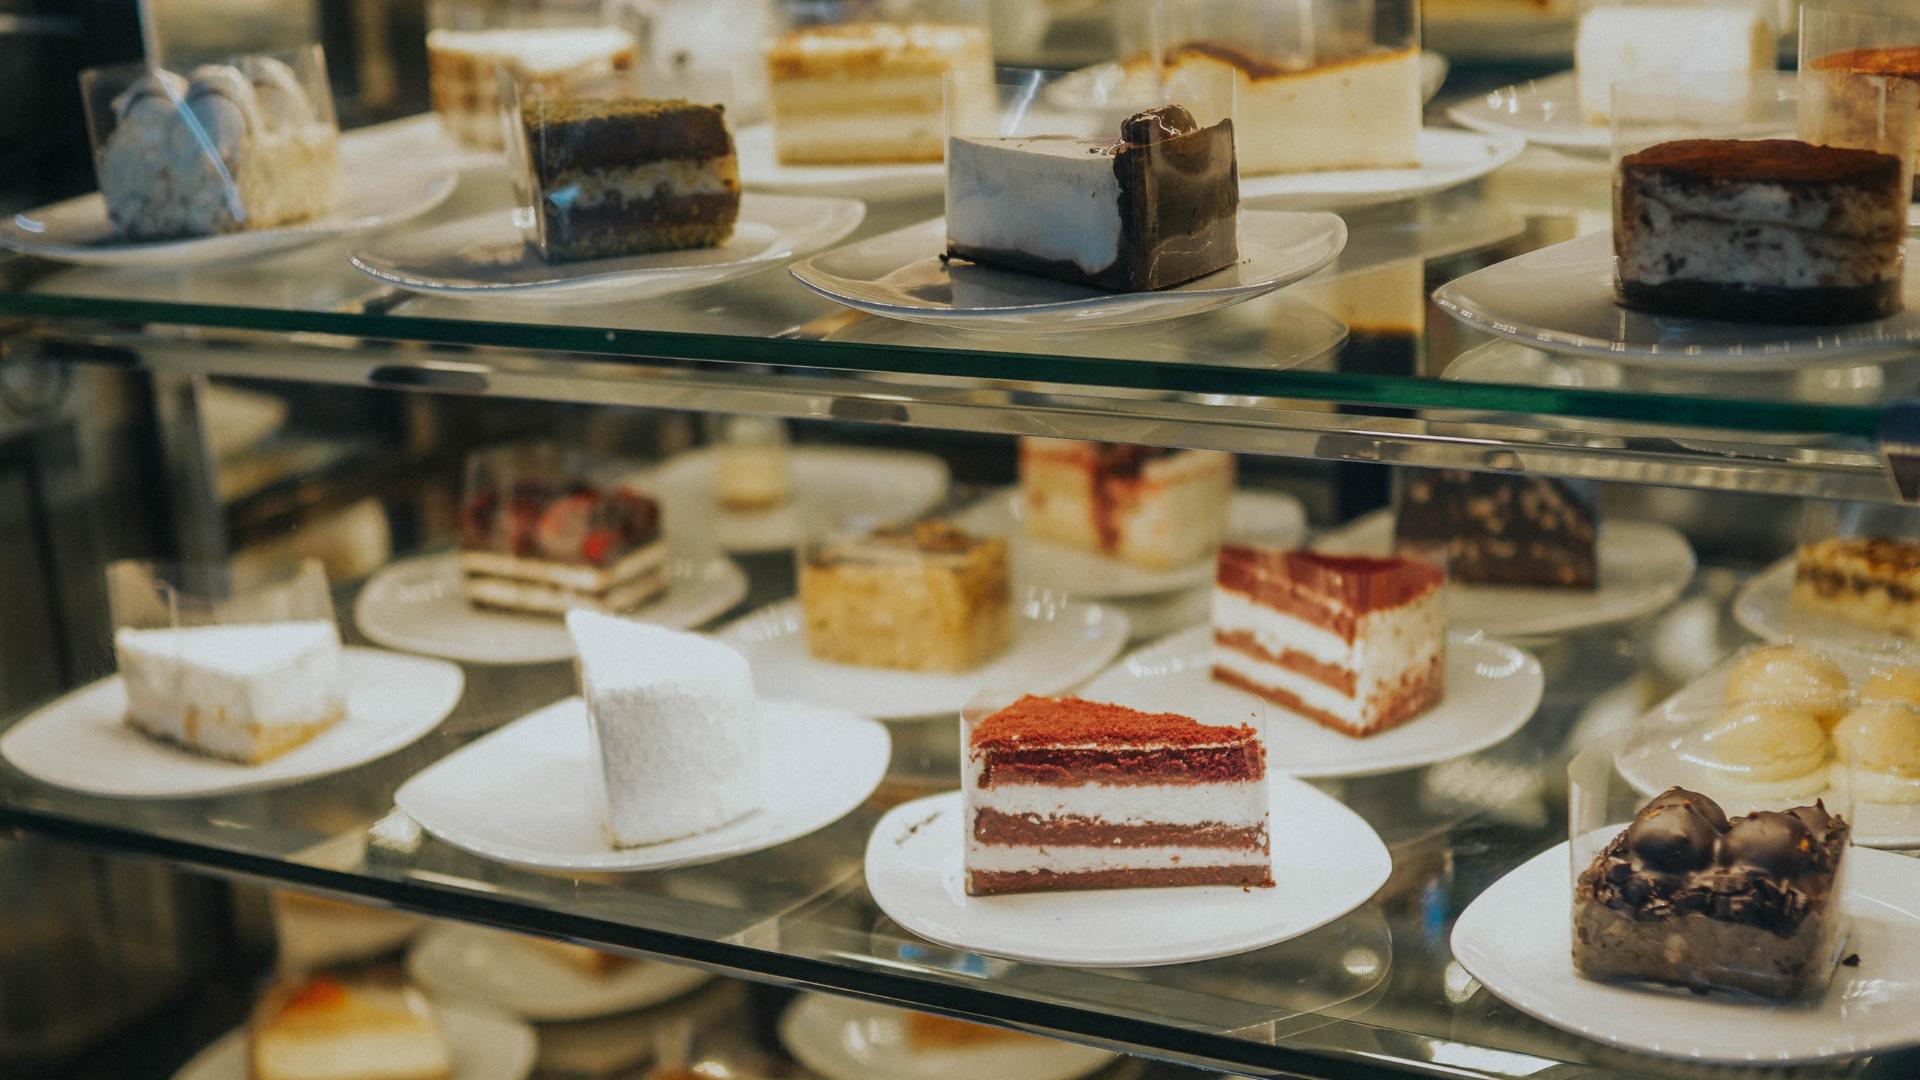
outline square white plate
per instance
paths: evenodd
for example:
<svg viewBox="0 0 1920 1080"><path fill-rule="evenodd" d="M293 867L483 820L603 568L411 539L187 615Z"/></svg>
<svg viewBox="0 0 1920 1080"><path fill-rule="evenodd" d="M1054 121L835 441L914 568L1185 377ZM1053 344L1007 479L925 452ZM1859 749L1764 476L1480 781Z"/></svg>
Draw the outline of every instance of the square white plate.
<svg viewBox="0 0 1920 1080"><path fill-rule="evenodd" d="M1490 886L1459 917L1450 936L1453 955L1489 992L1543 1022L1617 1047L1704 1063L1773 1065L1857 1057L1920 1043L1920 980L1913 977L1920 946L1920 861L1871 849L1850 849L1849 892L1844 901L1854 927L1846 951L1860 956L1858 967L1838 967L1826 992L1804 1001L1776 1006L1736 997L1586 980L1575 973L1571 957L1572 882L1568 845L1564 842L1535 857Z"/></svg>
<svg viewBox="0 0 1920 1080"><path fill-rule="evenodd" d="M409 950L406 969L412 981L441 1001L472 1001L536 1022L580 1020L643 1009L679 997L710 981L714 976L699 969L638 958L604 975L589 974L542 951L520 935L458 923L438 923L422 934Z"/></svg>
<svg viewBox="0 0 1920 1080"><path fill-rule="evenodd" d="M475 664L525 664L557 662L574 658L572 641L561 618L476 608L466 600L457 552L406 559L380 568L359 592L354 604L355 625L371 640L388 647ZM696 627L728 611L744 598L749 587L743 570L729 558L669 558L665 568L668 584L664 594L620 615L681 630Z"/></svg>
<svg viewBox="0 0 1920 1080"><path fill-rule="evenodd" d="M1261 732L1271 768L1301 777L1361 777L1414 768L1469 755L1497 744L1525 725L1538 707L1545 686L1541 666L1533 656L1508 644L1455 632L1448 635L1444 698L1433 708L1395 728L1363 738L1347 736L1241 690L1213 680L1212 627L1196 626L1134 653L1081 689L1080 696L1148 711L1206 715L1214 723L1247 722Z"/></svg>
<svg viewBox="0 0 1920 1080"><path fill-rule="evenodd" d="M884 725L847 713L786 702L761 701L763 744L763 804L760 810L721 828L681 839L632 848L612 847L605 828L604 782L583 699L573 696L523 717L467 745L409 779L394 795L396 806L437 839L483 857L515 865L567 871L640 871L701 864L772 847L821 829L858 807L879 784L890 760L890 739Z"/></svg>
<svg viewBox="0 0 1920 1080"><path fill-rule="evenodd" d="M1037 276L941 259L947 244L943 217L862 240L799 262L789 269L800 282L823 296L868 314L958 328L1015 333L1067 333L1135 325L1180 317L1239 303L1309 276L1336 259L1348 240L1345 223L1333 214L1243 210L1239 213L1239 263L1172 288L1145 292L1108 292Z"/></svg>
<svg viewBox="0 0 1920 1080"><path fill-rule="evenodd" d="M882 911L900 926L939 945L1018 961L1086 967L1154 966L1204 960L1251 951L1304 935L1365 904L1386 881L1393 865L1389 852L1375 831L1351 809L1304 782L1269 770L1275 887L1212 886L1095 890L974 897L965 893L963 804L959 790L897 806L874 828L865 858L867 888Z"/></svg>
<svg viewBox="0 0 1920 1080"><path fill-rule="evenodd" d="M1118 656L1130 635L1126 618L1114 610L1035 591L1016 602L1010 643L1000 654L971 670L957 673L919 672L844 664L816 659L808 652L799 600L787 601L764 608L729 625L717 636L741 651L751 663L757 682L793 699L890 720L958 713L977 694L988 687L1007 686L1038 694L1060 693L1091 677Z"/></svg>
<svg viewBox="0 0 1920 1080"><path fill-rule="evenodd" d="M1451 316L1474 328L1552 352L1586 355L1624 365L1692 372L1752 372L1798 369L1813 364L1892 362L1920 343L1920 273L1904 278L1905 311L1878 321L1840 325L1775 325L1653 315L1624 308L1615 300L1612 234L1604 230L1532 251L1458 278L1435 291L1432 299ZM1908 262L1920 264L1920 245L1908 240Z"/></svg>
<svg viewBox="0 0 1920 1080"><path fill-rule="evenodd" d="M1597 587L1590 591L1509 586L1469 585L1448 581L1445 598L1447 622L1452 629L1502 638L1524 640L1628 621L1659 612L1671 604L1690 584L1697 568L1696 555L1683 534L1662 523L1627 520L1602 521L1596 537ZM1332 554L1389 555L1393 547L1394 514L1389 510L1365 515L1319 539L1314 548Z"/></svg>
<svg viewBox="0 0 1920 1080"><path fill-rule="evenodd" d="M1112 1052L1026 1033L1001 1032L999 1038L968 1046L922 1049L911 1045L908 1011L876 1003L803 992L782 1015L778 1026L781 1043L800 1064L828 1080L948 1080L959 1077L1016 1078L1023 1080L1075 1080L1105 1067L1119 1056Z"/></svg>
<svg viewBox="0 0 1920 1080"><path fill-rule="evenodd" d="M528 1025L496 1013L453 1005L439 1005L438 1009L444 1035L454 1058L451 1080L521 1080L531 1072L536 1056L536 1035ZM248 1080L251 1074L248 1058L248 1033L245 1027L234 1030L208 1046L174 1074L173 1080Z"/></svg>
<svg viewBox="0 0 1920 1080"><path fill-rule="evenodd" d="M280 787L353 768L393 753L431 732L451 711L463 692L464 678L458 666L442 661L349 646L343 650L343 680L347 693L346 716L311 740L263 764L245 765L206 756L151 738L125 723L127 703L123 681L116 675L67 694L19 721L0 740L0 756L35 780L82 793L123 798L193 798Z"/></svg>

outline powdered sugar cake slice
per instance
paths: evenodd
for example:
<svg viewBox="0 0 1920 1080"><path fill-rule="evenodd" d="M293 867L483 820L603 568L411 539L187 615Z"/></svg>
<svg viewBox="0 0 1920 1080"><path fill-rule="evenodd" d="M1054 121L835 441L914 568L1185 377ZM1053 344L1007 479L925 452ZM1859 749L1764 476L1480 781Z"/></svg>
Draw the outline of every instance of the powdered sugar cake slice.
<svg viewBox="0 0 1920 1080"><path fill-rule="evenodd" d="M1267 549L1231 544L1220 549L1213 603L1214 677L1325 726L1356 736L1370 735L1403 723L1439 702L1443 690L1444 644L1443 571L1416 560L1327 555L1308 551Z"/></svg>
<svg viewBox="0 0 1920 1080"><path fill-rule="evenodd" d="M1175 714L1156 714L1078 699L1028 696L968 725L964 782L966 891L977 896L1019 892L1181 885L1272 886L1265 751L1252 727L1209 725Z"/></svg>

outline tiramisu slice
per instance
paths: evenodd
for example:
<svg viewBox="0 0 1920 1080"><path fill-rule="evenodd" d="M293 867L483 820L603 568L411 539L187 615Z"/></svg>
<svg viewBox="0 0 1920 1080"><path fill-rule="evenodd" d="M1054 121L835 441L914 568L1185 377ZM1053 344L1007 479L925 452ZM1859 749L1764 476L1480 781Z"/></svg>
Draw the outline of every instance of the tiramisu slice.
<svg viewBox="0 0 1920 1080"><path fill-rule="evenodd" d="M327 978L317 977L271 989L257 1008L249 1027L248 1074L253 1080L447 1080L453 1075L452 1056L430 1004L414 990L368 984L349 986Z"/></svg>
<svg viewBox="0 0 1920 1080"><path fill-rule="evenodd" d="M662 534L659 504L643 493L628 487L605 488L539 471L493 470L483 454L472 468L462 513L460 561L466 596L476 607L556 616L576 607L611 612L633 609L666 589L667 545Z"/></svg>
<svg viewBox="0 0 1920 1080"><path fill-rule="evenodd" d="M1445 470L1410 470L1399 491L1395 521L1396 549L1400 554L1425 558L1446 568L1448 579L1456 583L1592 590L1597 582L1596 507L1589 495L1568 482L1552 478Z"/></svg>
<svg viewBox="0 0 1920 1080"><path fill-rule="evenodd" d="M865 536L830 541L804 556L799 570L799 588L808 652L832 662L923 671L964 671L1000 653L1009 638L1011 599L1006 541L999 538L977 538L944 521L930 520L909 526L883 528Z"/></svg>
<svg viewBox="0 0 1920 1080"><path fill-rule="evenodd" d="M1408 559L1329 556L1310 551L1265 549L1229 543L1220 550L1213 600L1214 678L1344 734L1364 737L1401 724L1439 702L1443 690L1444 645L1443 572L1428 563Z"/></svg>
<svg viewBox="0 0 1920 1080"><path fill-rule="evenodd" d="M1888 154L1785 140L1691 140L1663 143L1623 158L1616 181L1614 238L1618 299L1626 307L1658 314L1773 323L1844 323L1877 319L1900 311L1908 192L1902 162Z"/></svg>
<svg viewBox="0 0 1920 1080"><path fill-rule="evenodd" d="M1171 449L1029 437L1020 441L1018 461L1023 530L1029 537L1102 554L1151 569L1167 569L1190 564L1211 554L1225 534L1234 481L1233 457L1218 451Z"/></svg>
<svg viewBox="0 0 1920 1080"><path fill-rule="evenodd" d="M1798 552L1792 602L1796 608L1829 614L1868 627L1920 638L1920 542L1887 538L1829 538L1801 546Z"/></svg>
<svg viewBox="0 0 1920 1080"><path fill-rule="evenodd" d="M1192 885L1267 886L1273 884L1268 829L1269 802L1264 748L1251 726L1213 726L1174 714L1154 714L1078 699L1028 696L967 726L963 772L966 888L974 896L1039 891Z"/></svg>

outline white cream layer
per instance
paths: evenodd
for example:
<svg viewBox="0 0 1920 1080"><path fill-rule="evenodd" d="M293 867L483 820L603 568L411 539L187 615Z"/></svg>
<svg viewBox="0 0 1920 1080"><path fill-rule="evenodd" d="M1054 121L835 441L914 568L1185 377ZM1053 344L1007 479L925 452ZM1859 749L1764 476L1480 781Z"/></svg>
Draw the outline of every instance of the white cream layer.
<svg viewBox="0 0 1920 1080"><path fill-rule="evenodd" d="M947 146L946 224L949 243L960 247L1018 253L1032 259L1072 264L1089 276L1108 268L1118 259L1121 236L1120 191L1112 157L1099 151L1112 141L1061 138L951 138Z"/></svg>
<svg viewBox="0 0 1920 1080"><path fill-rule="evenodd" d="M482 577L468 577L463 587L469 600L480 605L558 615L579 608L608 613L627 611L665 590L664 576L653 572L626 584L592 593L509 579Z"/></svg>
<svg viewBox="0 0 1920 1080"><path fill-rule="evenodd" d="M737 183L729 181L737 172L731 154L720 158L659 161L625 168L570 172L556 179L544 192L543 198L554 205L591 208L617 200L623 203L643 202L661 198L724 194L737 190Z"/></svg>
<svg viewBox="0 0 1920 1080"><path fill-rule="evenodd" d="M1139 869L1159 869L1264 865L1270 860L1268 854L1252 848L1209 848L1168 846L1104 848L1049 846L985 845L969 839L965 865L969 870L995 872L1051 871L1061 873Z"/></svg>
<svg viewBox="0 0 1920 1080"><path fill-rule="evenodd" d="M1254 602L1242 593L1216 587L1213 594L1212 625L1216 631L1250 633L1262 649L1277 657L1292 651L1357 674L1356 695L1364 699L1373 687L1398 680L1407 670L1428 667L1444 645L1444 621L1439 589L1411 604L1372 612L1361 617L1351 644L1327 629Z"/></svg>
<svg viewBox="0 0 1920 1080"><path fill-rule="evenodd" d="M1364 697L1350 697L1318 681L1291 670L1259 660L1237 651L1214 646L1215 665L1257 685L1291 694L1308 708L1329 714L1352 726L1365 726Z"/></svg>
<svg viewBox="0 0 1920 1080"><path fill-rule="evenodd" d="M1088 784L1071 787L1035 784L998 784L986 789L979 788L980 762L969 760L965 779L970 827L974 810L986 810L1012 815L1035 815L1045 818L1067 816L1093 819L1116 826L1163 824L1179 826L1214 823L1235 828L1252 828L1267 822L1269 799L1265 780L1207 784L1119 786Z"/></svg>
<svg viewBox="0 0 1920 1080"><path fill-rule="evenodd" d="M557 588L589 593L602 592L627 579L662 568L667 560L668 548L664 540L658 540L626 554L607 567L537 558L526 558L489 551L466 550L459 552L459 562L463 572L546 584Z"/></svg>
<svg viewBox="0 0 1920 1080"><path fill-rule="evenodd" d="M1297 74L1253 79L1235 68L1236 100L1234 115L1236 151L1242 175L1346 169L1418 167L1422 96L1419 53L1414 48L1374 57L1337 62ZM1194 56L1182 64L1218 66L1220 62Z"/></svg>
<svg viewBox="0 0 1920 1080"><path fill-rule="evenodd" d="M1621 253L1618 270L1624 280L1652 285L1678 280L1798 288L1822 286L1857 287L1899 277L1903 252L1898 236L1889 232L1884 239L1860 239L1751 220L1679 216L1663 202L1648 200L1643 203L1654 227L1635 230Z"/></svg>

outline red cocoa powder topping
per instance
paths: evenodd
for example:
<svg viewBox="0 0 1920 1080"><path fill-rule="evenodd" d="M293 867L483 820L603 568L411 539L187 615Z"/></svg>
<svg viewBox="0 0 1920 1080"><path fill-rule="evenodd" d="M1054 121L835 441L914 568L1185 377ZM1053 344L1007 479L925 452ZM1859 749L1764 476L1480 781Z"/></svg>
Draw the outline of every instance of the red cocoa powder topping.
<svg viewBox="0 0 1920 1080"><path fill-rule="evenodd" d="M1254 601L1274 605L1274 590L1309 594L1337 602L1352 615L1399 606L1421 597L1443 584L1445 575L1441 569L1423 561L1393 557L1339 556L1304 550L1268 549L1229 543L1220 549L1216 581L1223 587L1246 593Z"/></svg>
<svg viewBox="0 0 1920 1080"><path fill-rule="evenodd" d="M1141 744L1176 746L1199 746L1251 740L1255 734L1250 726L1212 726L1176 714L1143 712L1122 706L1071 698L1057 698L1029 695L976 723L969 742L974 749L1009 750L1045 745L1088 745L1124 748Z"/></svg>
<svg viewBox="0 0 1920 1080"><path fill-rule="evenodd" d="M1655 168L1692 179L1791 184L1877 181L1897 176L1902 164L1895 156L1864 149L1820 146L1794 140L1685 139L1662 143L1621 159L1622 172Z"/></svg>

